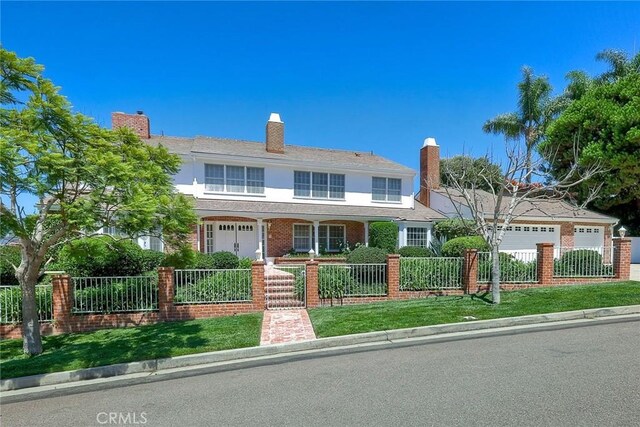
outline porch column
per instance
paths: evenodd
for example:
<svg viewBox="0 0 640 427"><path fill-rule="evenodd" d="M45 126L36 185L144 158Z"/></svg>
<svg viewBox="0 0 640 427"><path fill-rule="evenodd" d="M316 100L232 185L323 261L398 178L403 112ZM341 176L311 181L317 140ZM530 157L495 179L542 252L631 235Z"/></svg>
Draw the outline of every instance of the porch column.
<svg viewBox="0 0 640 427"><path fill-rule="evenodd" d="M258 240L258 249L260 253L260 257L258 259L259 261L264 259L265 255L264 253L264 249L262 244L263 238L263 229L262 231L263 223L263 219L257 219Z"/></svg>
<svg viewBox="0 0 640 427"><path fill-rule="evenodd" d="M201 243L202 239L201 234L201 221L199 218L198 221L196 223L196 239L197 251L200 252L201 252Z"/></svg>
<svg viewBox="0 0 640 427"><path fill-rule="evenodd" d="M402 222L401 222L399 224L398 222L399 229L398 244L398 248L406 246L407 239L406 232L406 223Z"/></svg>
<svg viewBox="0 0 640 427"><path fill-rule="evenodd" d="M313 221L313 229L315 242L314 246L314 250L316 255L319 255L319 221L315 220L317 221Z"/></svg>
<svg viewBox="0 0 640 427"><path fill-rule="evenodd" d="M364 237L365 243L364 241L365 246L369 247L369 221L365 221L367 222L364 222Z"/></svg>

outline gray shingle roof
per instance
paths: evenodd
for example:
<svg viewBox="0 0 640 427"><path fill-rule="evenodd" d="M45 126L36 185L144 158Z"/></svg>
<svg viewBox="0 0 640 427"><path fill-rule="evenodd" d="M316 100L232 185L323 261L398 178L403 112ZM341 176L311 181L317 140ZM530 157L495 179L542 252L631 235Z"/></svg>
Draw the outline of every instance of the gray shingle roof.
<svg viewBox="0 0 640 427"><path fill-rule="evenodd" d="M286 215L294 218L298 215L321 217L352 217L356 220L384 220L401 219L411 221L429 221L446 217L432 209L428 208L416 201L414 209L400 208L340 205L272 202L201 199L195 199L195 206L196 210L213 215L233 213L238 214L248 214L252 216L271 215L282 217Z"/></svg>
<svg viewBox="0 0 640 427"><path fill-rule="evenodd" d="M308 164L321 166L323 164L353 169L371 169L388 171L389 173L406 174L415 174L414 170L400 164L371 153L345 150L328 149L300 146L285 144L285 154L270 153L266 152L266 143L232 139L198 136L191 138L160 136L155 135L146 141L153 146L162 145L172 153L184 155L195 154L203 154L232 155L240 158L269 159L301 164Z"/></svg>
<svg viewBox="0 0 640 427"><path fill-rule="evenodd" d="M582 209L573 205L566 201L557 199L532 199L523 201L515 210L515 215L519 217L547 217L551 219L588 220L607 221L613 223L617 222L617 219L603 214L586 209ZM493 195L483 190L477 190L476 192L482 204L487 215L493 214L494 206ZM457 190L449 189L450 197L457 202L466 205L465 199ZM504 196L502 204L502 211L506 211L511 199L509 196ZM436 190L432 190L449 198L446 190L442 188Z"/></svg>

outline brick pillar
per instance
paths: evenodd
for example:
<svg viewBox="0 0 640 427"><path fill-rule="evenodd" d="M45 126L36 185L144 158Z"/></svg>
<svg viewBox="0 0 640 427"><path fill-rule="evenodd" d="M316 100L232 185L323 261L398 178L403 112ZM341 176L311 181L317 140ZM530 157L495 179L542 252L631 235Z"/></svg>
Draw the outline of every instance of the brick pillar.
<svg viewBox="0 0 640 427"><path fill-rule="evenodd" d="M388 299L399 299L400 275L400 255L396 254L388 254L387 257L387 273L388 295Z"/></svg>
<svg viewBox="0 0 640 427"><path fill-rule="evenodd" d="M618 238L613 240L614 250L613 258L614 274L616 279L625 280L629 280L630 276L631 252L631 240L628 238Z"/></svg>
<svg viewBox="0 0 640 427"><path fill-rule="evenodd" d="M252 299L253 305L255 310L263 310L266 308L265 293L265 276L264 261L256 261L258 260L252 262Z"/></svg>
<svg viewBox="0 0 640 427"><path fill-rule="evenodd" d="M467 294L474 294L478 292L478 253L477 249L465 249L463 256L463 288Z"/></svg>
<svg viewBox="0 0 640 427"><path fill-rule="evenodd" d="M64 332L69 331L74 301L73 289L70 276L68 275L55 275L52 279L52 313L54 321L54 327L57 332Z"/></svg>
<svg viewBox="0 0 640 427"><path fill-rule="evenodd" d="M165 320L172 318L174 295L175 295L174 274L174 267L158 267L158 303L160 318Z"/></svg>
<svg viewBox="0 0 640 427"><path fill-rule="evenodd" d="M309 308L317 307L320 305L319 292L318 285L319 287L319 265L318 261L308 261L305 263L306 271L306 306Z"/></svg>
<svg viewBox="0 0 640 427"><path fill-rule="evenodd" d="M538 283L542 285L548 285L552 283L554 271L554 243L537 243L537 269Z"/></svg>

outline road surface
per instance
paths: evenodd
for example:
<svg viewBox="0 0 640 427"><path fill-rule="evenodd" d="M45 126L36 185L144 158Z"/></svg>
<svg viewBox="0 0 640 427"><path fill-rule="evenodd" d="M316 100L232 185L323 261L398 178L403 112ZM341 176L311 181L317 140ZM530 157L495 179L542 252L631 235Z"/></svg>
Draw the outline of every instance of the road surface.
<svg viewBox="0 0 640 427"><path fill-rule="evenodd" d="M123 425L172 426L277 425L295 426L390 425L449 425L524 426L533 425L640 426L640 321L620 323L597 324L584 327L418 345L311 359L127 386L83 393L2 405L2 426L64 426Z"/></svg>

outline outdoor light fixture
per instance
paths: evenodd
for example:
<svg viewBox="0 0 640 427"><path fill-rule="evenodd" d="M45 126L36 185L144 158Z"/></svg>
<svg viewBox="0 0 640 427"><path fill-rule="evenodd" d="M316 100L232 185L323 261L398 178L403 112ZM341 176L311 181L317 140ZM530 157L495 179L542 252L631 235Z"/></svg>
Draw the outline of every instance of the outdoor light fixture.
<svg viewBox="0 0 640 427"><path fill-rule="evenodd" d="M310 249L308 253L311 261L313 261L315 253L316 252L312 249Z"/></svg>
<svg viewBox="0 0 640 427"><path fill-rule="evenodd" d="M626 234L627 229L623 226L621 227L620 227L618 231L620 238L624 238Z"/></svg>

